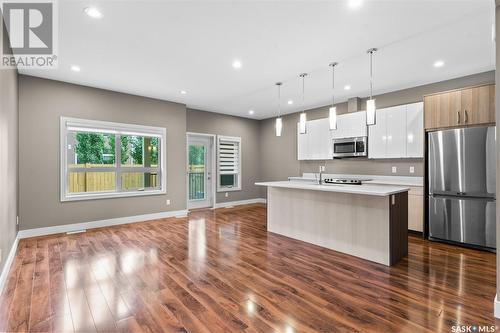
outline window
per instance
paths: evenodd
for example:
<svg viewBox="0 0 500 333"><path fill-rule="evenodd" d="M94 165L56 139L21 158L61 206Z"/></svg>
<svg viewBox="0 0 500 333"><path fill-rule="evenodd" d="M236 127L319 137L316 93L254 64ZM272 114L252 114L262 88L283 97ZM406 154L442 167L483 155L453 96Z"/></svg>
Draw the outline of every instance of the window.
<svg viewBox="0 0 500 333"><path fill-rule="evenodd" d="M66 201L143 195L162 194L166 193L165 155L165 142L166 132L164 128L68 118L61 117L61 201Z"/></svg>
<svg viewBox="0 0 500 333"><path fill-rule="evenodd" d="M237 190L241 190L241 138L235 137L218 136L217 154L218 166L218 185L217 187L219 192L224 191Z"/></svg>

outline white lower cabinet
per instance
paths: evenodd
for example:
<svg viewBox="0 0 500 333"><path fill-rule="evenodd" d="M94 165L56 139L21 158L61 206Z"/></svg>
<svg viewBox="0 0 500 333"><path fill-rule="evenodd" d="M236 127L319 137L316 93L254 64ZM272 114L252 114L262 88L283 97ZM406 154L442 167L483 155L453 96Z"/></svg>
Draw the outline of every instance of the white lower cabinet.
<svg viewBox="0 0 500 333"><path fill-rule="evenodd" d="M410 191L408 193L408 229L414 231L423 232L424 211L424 207L423 188L421 187L410 187Z"/></svg>
<svg viewBox="0 0 500 333"><path fill-rule="evenodd" d="M333 158L333 147L331 135L329 128L329 122L328 118L308 121L306 127L306 134L299 134L299 123L297 126L298 160L325 160Z"/></svg>
<svg viewBox="0 0 500 333"><path fill-rule="evenodd" d="M380 109L376 110L376 124L369 127L368 141L369 145L368 154L369 158L375 159L392 158L423 158L423 103L416 103L414 104L404 105Z"/></svg>

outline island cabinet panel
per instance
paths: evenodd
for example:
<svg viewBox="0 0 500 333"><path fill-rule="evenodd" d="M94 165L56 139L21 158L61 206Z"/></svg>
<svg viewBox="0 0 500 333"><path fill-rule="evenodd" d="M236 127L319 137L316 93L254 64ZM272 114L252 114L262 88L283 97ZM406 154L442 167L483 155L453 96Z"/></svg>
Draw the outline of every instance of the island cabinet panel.
<svg viewBox="0 0 500 333"><path fill-rule="evenodd" d="M394 265L408 254L408 192L391 195L389 206L390 206L390 224L389 228L390 238L390 265Z"/></svg>
<svg viewBox="0 0 500 333"><path fill-rule="evenodd" d="M267 231L328 248L354 256L389 266L394 264L407 254L407 193L403 192L384 196L378 195L356 194L300 188L286 187L274 187L271 183L268 187L267 208L268 212Z"/></svg>
<svg viewBox="0 0 500 333"><path fill-rule="evenodd" d="M424 96L424 124L425 130L431 130L455 127L472 126L495 123L495 85L486 85L482 86L474 87Z"/></svg>

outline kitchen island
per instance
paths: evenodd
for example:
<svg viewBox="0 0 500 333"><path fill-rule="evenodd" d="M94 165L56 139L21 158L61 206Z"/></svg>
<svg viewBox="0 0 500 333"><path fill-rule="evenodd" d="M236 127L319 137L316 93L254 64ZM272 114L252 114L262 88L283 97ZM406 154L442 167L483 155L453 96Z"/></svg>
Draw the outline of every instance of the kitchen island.
<svg viewBox="0 0 500 333"><path fill-rule="evenodd" d="M282 235L389 266L395 264L408 253L408 187L398 186L369 184L355 185L321 185L305 182L285 181L256 183L256 185L267 187L267 230Z"/></svg>

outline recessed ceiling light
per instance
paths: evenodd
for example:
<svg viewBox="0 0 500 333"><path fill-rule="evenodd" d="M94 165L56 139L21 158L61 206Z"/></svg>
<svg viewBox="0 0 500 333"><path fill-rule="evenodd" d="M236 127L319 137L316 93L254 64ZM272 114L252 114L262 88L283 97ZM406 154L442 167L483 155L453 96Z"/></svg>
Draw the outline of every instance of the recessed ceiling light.
<svg viewBox="0 0 500 333"><path fill-rule="evenodd" d="M288 100L287 104L289 105L293 105L294 101L293 103L293 100Z"/></svg>
<svg viewBox="0 0 500 333"><path fill-rule="evenodd" d="M349 0L348 3L349 7L354 9L360 7L362 5L363 1L364 0Z"/></svg>
<svg viewBox="0 0 500 333"><path fill-rule="evenodd" d="M86 7L84 10L84 11L89 17L96 18L100 18L102 17L102 13L95 7Z"/></svg>
<svg viewBox="0 0 500 333"><path fill-rule="evenodd" d="M344 88L344 90L350 90L351 88L351 86L349 85L345 85Z"/></svg>
<svg viewBox="0 0 500 333"><path fill-rule="evenodd" d="M435 62L434 63L434 67L439 68L439 67L443 67L444 65L444 61L440 60L439 60Z"/></svg>
<svg viewBox="0 0 500 333"><path fill-rule="evenodd" d="M242 64L240 60L234 60L232 64L233 68L238 69L240 69L242 66Z"/></svg>
<svg viewBox="0 0 500 333"><path fill-rule="evenodd" d="M254 110L249 110L248 114L249 113L251 115L255 114L254 113Z"/></svg>
<svg viewBox="0 0 500 333"><path fill-rule="evenodd" d="M79 66L73 65L72 64L71 69L72 71L76 72L80 72L81 70L81 68Z"/></svg>
<svg viewBox="0 0 500 333"><path fill-rule="evenodd" d="M180 94L185 95L187 94L187 91L183 90L182 91L181 89Z"/></svg>

